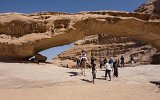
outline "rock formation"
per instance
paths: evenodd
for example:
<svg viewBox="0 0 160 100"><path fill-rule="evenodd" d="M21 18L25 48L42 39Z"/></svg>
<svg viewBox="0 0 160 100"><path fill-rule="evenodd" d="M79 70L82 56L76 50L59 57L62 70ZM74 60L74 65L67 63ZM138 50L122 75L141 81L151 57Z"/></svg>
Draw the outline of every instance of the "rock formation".
<svg viewBox="0 0 160 100"><path fill-rule="evenodd" d="M159 63L159 55L160 54L156 55L156 50L150 46L148 44L141 41L138 41L134 39L127 37L117 37L111 36L104 34L98 34L100 35L95 35L89 36L74 43L75 45L66 51L63 52L53 59L54 62L61 62L56 64L58 64L64 65L62 66L69 65L69 67L71 67L75 66L75 62L78 57L79 56L82 49L85 49L87 53L88 57L89 61L90 60L91 52L97 59L98 60L101 58L109 58L109 56L111 56L117 58L121 56L121 55L125 55L126 63L130 59L129 55L134 55L136 62L141 63ZM159 19L160 13L160 0L151 0L143 4L138 8L134 11L136 12L146 14L151 14L151 19ZM67 58L67 62L66 60ZM67 63L68 61L69 63ZM70 59L70 62L69 61ZM98 61L97 62L98 64Z"/></svg>
<svg viewBox="0 0 160 100"><path fill-rule="evenodd" d="M143 64L150 63L152 60L152 56L156 53L156 49L152 48L151 46L146 43L127 37L118 37L110 36L106 34L97 34L99 35L94 35L85 37L85 38L78 41L74 43L74 46L65 51L61 53L56 57L54 58L52 62L56 63L58 65L62 66L75 67L76 63L76 61L79 57L82 49L86 51L88 60L90 61L91 53L96 59L97 68L99 65L99 61L100 57L102 59L106 58L108 59L110 57L119 58L123 55L125 58L125 63L129 65L130 56L133 55L136 62L136 64ZM154 58L156 58L155 56Z"/></svg>
<svg viewBox="0 0 160 100"><path fill-rule="evenodd" d="M153 18L157 18L155 17L159 18L160 14L160 0L149 0L149 1L144 4L143 4L138 8L134 11L136 12L143 13L147 13L152 15Z"/></svg>
<svg viewBox="0 0 160 100"><path fill-rule="evenodd" d="M98 11L96 12L84 12L73 14L59 13L51 12L47 12L28 14L10 13L6 13L0 14L0 60L24 60L29 58L39 52L46 49L71 43L83 38L87 36L93 35L101 33L105 33L109 35L118 36L128 36L135 39L147 42L160 51L160 19L156 18L152 18L151 14L142 14L134 12L132 13L127 12L109 11Z"/></svg>

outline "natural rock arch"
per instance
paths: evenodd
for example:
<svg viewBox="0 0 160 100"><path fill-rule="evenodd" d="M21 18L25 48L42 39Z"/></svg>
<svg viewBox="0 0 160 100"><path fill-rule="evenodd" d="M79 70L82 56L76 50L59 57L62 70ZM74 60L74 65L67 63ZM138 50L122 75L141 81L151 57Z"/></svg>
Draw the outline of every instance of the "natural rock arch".
<svg viewBox="0 0 160 100"><path fill-rule="evenodd" d="M41 51L49 48L68 44L74 42L87 36L102 33L112 34L114 36L128 36L140 40L147 42L160 51L160 19L155 19L149 14L130 13L126 12L108 11L100 11L98 12L86 12L74 14L47 12L31 14L22 14L12 13L4 14L0 14L0 60L6 60L10 59L11 60L16 59L20 60L27 59L37 53Z"/></svg>

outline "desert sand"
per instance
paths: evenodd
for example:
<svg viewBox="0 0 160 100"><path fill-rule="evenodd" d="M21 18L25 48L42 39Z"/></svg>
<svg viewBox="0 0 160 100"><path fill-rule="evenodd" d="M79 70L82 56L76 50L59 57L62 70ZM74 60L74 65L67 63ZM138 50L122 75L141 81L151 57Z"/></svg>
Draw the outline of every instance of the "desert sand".
<svg viewBox="0 0 160 100"><path fill-rule="evenodd" d="M119 78L112 77L112 81L104 80L104 73L103 69L97 69L97 79L95 80L95 84L92 84L91 69L86 69L86 77L79 75L80 69L70 69L59 67L55 65L51 64L47 64L41 63L40 65L36 64L28 63L0 63L0 100L105 100L109 99L110 100L160 100L160 65L141 65L133 67L119 68Z"/></svg>

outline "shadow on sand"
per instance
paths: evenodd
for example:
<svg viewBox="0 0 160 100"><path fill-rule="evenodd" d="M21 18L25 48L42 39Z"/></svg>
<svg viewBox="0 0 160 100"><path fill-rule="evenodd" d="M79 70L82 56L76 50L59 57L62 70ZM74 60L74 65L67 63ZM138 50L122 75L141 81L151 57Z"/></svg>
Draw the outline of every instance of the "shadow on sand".
<svg viewBox="0 0 160 100"><path fill-rule="evenodd" d="M160 81L150 81L150 83L154 84L160 88Z"/></svg>
<svg viewBox="0 0 160 100"><path fill-rule="evenodd" d="M27 61L23 60L17 61L15 60L3 61L0 60L0 62L7 63L18 63L31 64L36 64L40 65L53 64L53 63L45 61L46 62L38 62L40 63L36 62L30 61L25 60Z"/></svg>
<svg viewBox="0 0 160 100"><path fill-rule="evenodd" d="M105 80L105 78L97 78L95 79L101 80Z"/></svg>
<svg viewBox="0 0 160 100"><path fill-rule="evenodd" d="M102 76L100 77L104 77L106 76Z"/></svg>
<svg viewBox="0 0 160 100"><path fill-rule="evenodd" d="M91 83L93 82L87 79L80 79L85 82Z"/></svg>
<svg viewBox="0 0 160 100"><path fill-rule="evenodd" d="M79 73L77 72L66 72L70 74L70 77L79 75Z"/></svg>

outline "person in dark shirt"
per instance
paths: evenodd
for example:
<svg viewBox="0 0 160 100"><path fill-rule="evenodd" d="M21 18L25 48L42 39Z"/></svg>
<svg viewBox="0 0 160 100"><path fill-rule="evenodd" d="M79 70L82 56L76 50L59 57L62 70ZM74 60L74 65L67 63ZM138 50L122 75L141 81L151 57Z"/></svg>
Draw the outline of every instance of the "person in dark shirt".
<svg viewBox="0 0 160 100"><path fill-rule="evenodd" d="M100 66L101 70L102 69L103 63L102 59L100 58L99 62Z"/></svg>
<svg viewBox="0 0 160 100"><path fill-rule="evenodd" d="M118 57L117 64L118 62L118 67L120 67L120 61Z"/></svg>
<svg viewBox="0 0 160 100"><path fill-rule="evenodd" d="M103 61L104 66L107 62L107 59L105 58Z"/></svg>
<svg viewBox="0 0 160 100"><path fill-rule="evenodd" d="M80 66L80 61L81 63L80 57L76 59L78 60L76 61L77 63L77 68L81 67Z"/></svg>
<svg viewBox="0 0 160 100"><path fill-rule="evenodd" d="M113 64L113 68L114 72L113 71L113 76L118 77L118 61L117 58Z"/></svg>
<svg viewBox="0 0 160 100"><path fill-rule="evenodd" d="M95 62L95 59L93 55L91 57L91 66L94 66Z"/></svg>
<svg viewBox="0 0 160 100"><path fill-rule="evenodd" d="M120 59L121 61L121 68L124 67L124 57L122 55Z"/></svg>
<svg viewBox="0 0 160 100"><path fill-rule="evenodd" d="M131 64L133 64L135 62L134 59L133 54L132 56L131 54L130 59Z"/></svg>
<svg viewBox="0 0 160 100"><path fill-rule="evenodd" d="M92 71L93 81L93 85L94 83L94 79L96 79L96 64L93 64L92 67Z"/></svg>

